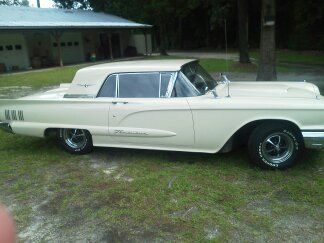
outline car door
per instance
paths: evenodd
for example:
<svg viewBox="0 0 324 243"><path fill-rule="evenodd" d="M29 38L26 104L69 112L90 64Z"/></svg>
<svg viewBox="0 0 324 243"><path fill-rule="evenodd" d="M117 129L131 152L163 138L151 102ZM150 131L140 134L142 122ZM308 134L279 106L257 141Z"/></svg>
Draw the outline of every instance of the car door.
<svg viewBox="0 0 324 243"><path fill-rule="evenodd" d="M191 112L186 98L164 98L170 81L174 78L175 73L167 73L151 72L149 73L120 73L112 78L108 78L104 86L110 86L110 92L115 92L115 97L112 101L109 111L109 124L108 126L109 134L117 143L156 147L160 146L164 147L181 146L191 146L194 142L193 122Z"/></svg>

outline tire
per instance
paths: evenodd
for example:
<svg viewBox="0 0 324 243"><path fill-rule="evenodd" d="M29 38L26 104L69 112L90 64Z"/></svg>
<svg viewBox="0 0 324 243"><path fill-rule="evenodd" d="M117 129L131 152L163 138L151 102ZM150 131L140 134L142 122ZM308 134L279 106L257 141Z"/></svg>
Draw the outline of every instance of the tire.
<svg viewBox="0 0 324 243"><path fill-rule="evenodd" d="M90 133L86 130L78 129L59 129L59 142L63 149L70 153L75 154L79 154L79 155L88 153L92 151L93 149L92 137Z"/></svg>
<svg viewBox="0 0 324 243"><path fill-rule="evenodd" d="M255 128L250 136L248 144L249 153L252 160L255 164L263 168L270 169L285 169L295 165L304 147L303 140L302 136L299 130L293 126L283 123L264 123Z"/></svg>

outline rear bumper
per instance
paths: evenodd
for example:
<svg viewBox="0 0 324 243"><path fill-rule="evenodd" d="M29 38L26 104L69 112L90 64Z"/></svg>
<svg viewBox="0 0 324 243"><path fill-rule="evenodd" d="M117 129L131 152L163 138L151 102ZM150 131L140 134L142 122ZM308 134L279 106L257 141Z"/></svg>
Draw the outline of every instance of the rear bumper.
<svg viewBox="0 0 324 243"><path fill-rule="evenodd" d="M0 122L0 129L4 131L9 133L13 133L13 131L9 123L4 122Z"/></svg>
<svg viewBox="0 0 324 243"><path fill-rule="evenodd" d="M324 131L322 130L320 131L303 131L302 134L304 138L304 143L306 148L313 149L323 149L324 147Z"/></svg>

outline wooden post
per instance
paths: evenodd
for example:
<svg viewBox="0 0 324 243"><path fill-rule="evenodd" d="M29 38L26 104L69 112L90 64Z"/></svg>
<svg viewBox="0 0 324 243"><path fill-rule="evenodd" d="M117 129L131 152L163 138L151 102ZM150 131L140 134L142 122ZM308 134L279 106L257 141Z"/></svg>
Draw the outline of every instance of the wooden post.
<svg viewBox="0 0 324 243"><path fill-rule="evenodd" d="M145 44L145 48L146 56L148 56L148 49L147 36L147 32L148 31L144 30Z"/></svg>
<svg viewBox="0 0 324 243"><path fill-rule="evenodd" d="M54 31L53 34L55 40L57 44L58 53L56 54L58 54L57 61L60 67L63 67L62 52L61 44L61 40L62 32L58 31Z"/></svg>
<svg viewBox="0 0 324 243"><path fill-rule="evenodd" d="M109 49L110 55L110 59L113 60L114 59L113 55L112 40L112 34L110 31L108 34Z"/></svg>
<svg viewBox="0 0 324 243"><path fill-rule="evenodd" d="M61 37L62 36L58 35L56 40L58 44L58 60L60 67L63 67L62 53L61 42Z"/></svg>

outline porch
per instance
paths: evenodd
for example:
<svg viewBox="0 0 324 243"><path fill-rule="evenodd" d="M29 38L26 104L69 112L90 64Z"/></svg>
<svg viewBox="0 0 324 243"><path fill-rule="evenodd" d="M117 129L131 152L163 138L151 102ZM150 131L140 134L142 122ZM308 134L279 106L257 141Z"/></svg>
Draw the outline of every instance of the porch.
<svg viewBox="0 0 324 243"><path fill-rule="evenodd" d="M112 60L127 57L131 57L143 55L150 55L152 52L152 47L151 34L145 30L115 29L70 29L68 30L37 30L5 31L0 34L0 72L15 71L21 70L42 68L94 61Z"/></svg>

